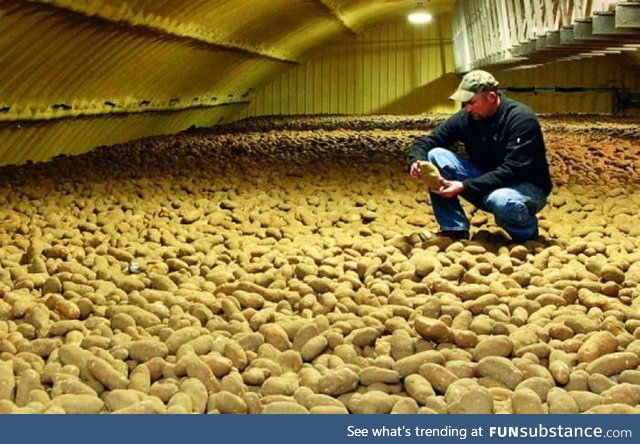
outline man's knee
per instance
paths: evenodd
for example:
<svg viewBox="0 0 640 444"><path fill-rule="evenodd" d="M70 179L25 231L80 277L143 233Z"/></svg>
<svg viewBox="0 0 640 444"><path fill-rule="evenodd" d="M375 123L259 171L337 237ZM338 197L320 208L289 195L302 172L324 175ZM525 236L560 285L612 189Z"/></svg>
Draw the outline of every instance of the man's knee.
<svg viewBox="0 0 640 444"><path fill-rule="evenodd" d="M428 153L427 157L429 162L430 162L437 166L442 166L448 163L452 157L453 153L449 150L444 148L432 148Z"/></svg>
<svg viewBox="0 0 640 444"><path fill-rule="evenodd" d="M505 188L493 191L485 200L486 207L499 219L512 224L524 226L530 224L534 216L530 211L524 200L517 198L511 190Z"/></svg>

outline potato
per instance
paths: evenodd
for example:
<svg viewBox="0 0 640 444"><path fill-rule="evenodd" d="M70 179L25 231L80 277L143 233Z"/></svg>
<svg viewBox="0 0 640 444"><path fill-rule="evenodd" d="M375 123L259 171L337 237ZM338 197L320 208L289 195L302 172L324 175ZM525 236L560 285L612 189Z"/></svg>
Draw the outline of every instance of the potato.
<svg viewBox="0 0 640 444"><path fill-rule="evenodd" d="M422 278L432 273L441 269L442 265L437 258L432 256L426 252L419 252L411 257L410 262L415 268L415 273L418 278Z"/></svg>
<svg viewBox="0 0 640 444"><path fill-rule="evenodd" d="M474 387L462 395L459 401L456 409L451 411L451 413L462 414L490 414L494 412L494 401L489 391L483 387Z"/></svg>
<svg viewBox="0 0 640 444"><path fill-rule="evenodd" d="M549 414L575 414L579 413L579 409L578 405L572 396L563 389L555 387L550 390L547 394L547 403L549 407Z"/></svg>
<svg viewBox="0 0 640 444"><path fill-rule="evenodd" d="M90 357L86 362L89 373L98 381L110 390L125 389L128 387L129 383L128 379L122 375L116 370L104 359L97 357Z"/></svg>
<svg viewBox="0 0 640 444"><path fill-rule="evenodd" d="M443 179L440 174L439 170L430 162L422 160L417 161L419 169L420 167L421 174L420 178L429 189L436 190L440 188L442 184Z"/></svg>
<svg viewBox="0 0 640 444"><path fill-rule="evenodd" d="M201 336L202 332L200 328L196 327L186 327L175 331L166 339L165 343L169 354L176 354L180 347L188 342Z"/></svg>
<svg viewBox="0 0 640 444"><path fill-rule="evenodd" d="M26 406L29 402L30 393L33 391L42 389L40 381L40 376L38 372L32 369L28 369L21 373L17 386L16 384L15 405L19 407Z"/></svg>
<svg viewBox="0 0 640 444"><path fill-rule="evenodd" d="M535 391L524 387L515 390L512 399L512 404L514 413L519 414L541 414L546 412L541 400Z"/></svg>
<svg viewBox="0 0 640 444"><path fill-rule="evenodd" d="M360 384L367 386L375 383L392 384L396 384L400 382L400 374L395 370L370 366L360 370L359 376Z"/></svg>
<svg viewBox="0 0 640 444"><path fill-rule="evenodd" d="M315 406L309 409L309 414L348 414L349 412L346 407L342 406L321 405Z"/></svg>
<svg viewBox="0 0 640 444"><path fill-rule="evenodd" d="M261 396L278 395L292 396L299 387L299 382L295 373L291 372L283 374L282 376L274 376L267 379L262 385L260 390Z"/></svg>
<svg viewBox="0 0 640 444"><path fill-rule="evenodd" d="M97 391L88 384L78 379L71 377L62 378L63 374L58 374L56 379L50 396L55 397L61 394L70 394L87 395L98 396Z"/></svg>
<svg viewBox="0 0 640 444"><path fill-rule="evenodd" d="M136 404L144 399L142 394L135 390L123 390L119 389L117 390L113 390L106 394L102 397L108 410L113 411L119 410Z"/></svg>
<svg viewBox="0 0 640 444"><path fill-rule="evenodd" d="M164 359L168 354L168 347L166 344L156 340L149 339L147 340L141 340L131 343L128 349L130 358L139 362L146 362L157 357Z"/></svg>
<svg viewBox="0 0 640 444"><path fill-rule="evenodd" d="M0 400L5 400L13 402L14 400L16 385L16 381L14 376L13 363L10 361L0 361Z"/></svg>
<svg viewBox="0 0 640 444"><path fill-rule="evenodd" d="M578 407L579 412L582 413L587 411L594 407L602 404L603 400L602 396L597 394L591 393L587 391L570 391L569 393L576 403Z"/></svg>
<svg viewBox="0 0 640 444"><path fill-rule="evenodd" d="M433 350L429 350L417 353L401 359L395 362L392 369L395 370L399 373L401 377L405 377L410 374L417 373L420 366L425 363L444 364L444 359L441 353Z"/></svg>
<svg viewBox="0 0 640 444"><path fill-rule="evenodd" d="M311 411L316 407L323 406L329 406L344 409L345 407L339 400L331 396L323 394L313 393L313 392L301 403Z"/></svg>
<svg viewBox="0 0 640 444"><path fill-rule="evenodd" d="M180 386L180 393L183 393L187 395L191 401L192 405L192 413L204 413L206 410L209 394L205 385L198 379L190 377L182 382Z"/></svg>
<svg viewBox="0 0 640 444"><path fill-rule="evenodd" d="M176 365L176 372L184 373L191 378L194 378L200 381L206 388L210 392L216 392L220 391L221 387L220 383L210 367L194 353L191 352L184 355Z"/></svg>
<svg viewBox="0 0 640 444"><path fill-rule="evenodd" d="M396 401L390 413L393 414L414 414L418 413L419 409L420 408L415 400L410 398L403 398Z"/></svg>
<svg viewBox="0 0 640 444"><path fill-rule="evenodd" d="M416 318L414 325L416 331L419 335L428 340L432 340L436 342L453 342L453 334L449 327L441 321L423 316Z"/></svg>
<svg viewBox="0 0 640 444"><path fill-rule="evenodd" d="M64 394L54 398L51 402L54 406L63 408L67 414L97 414L102 412L105 406L104 401L97 397L88 395Z"/></svg>
<svg viewBox="0 0 640 444"><path fill-rule="evenodd" d="M288 350L291 346L291 344L285 330L278 324L266 324L261 326L259 330L263 336L266 342L275 346L278 350L283 351Z"/></svg>
<svg viewBox="0 0 640 444"><path fill-rule="evenodd" d="M293 402L274 402L270 403L264 407L262 413L267 414L308 414L309 412L305 407Z"/></svg>
<svg viewBox="0 0 640 444"><path fill-rule="evenodd" d="M135 321L137 325L146 328L152 327L161 324L160 318L154 314L149 312L142 308L132 305L124 304L126 305L109 306L105 312L106 317L111 318L120 313L124 313L130 315Z"/></svg>
<svg viewBox="0 0 640 444"><path fill-rule="evenodd" d="M473 351L473 359L477 362L487 356L496 356L509 357L513 349L513 344L510 338L505 336L491 336L484 339L481 339Z"/></svg>
<svg viewBox="0 0 640 444"><path fill-rule="evenodd" d="M610 376L622 373L625 370L636 369L640 364L640 360L635 353L627 352L616 352L598 358L593 361L586 367L586 371L592 374L595 373L599 373L606 376Z"/></svg>
<svg viewBox="0 0 640 444"><path fill-rule="evenodd" d="M167 410L163 403L159 399L150 397L150 398L140 401L134 404L112 412L112 413L117 414L164 414Z"/></svg>
<svg viewBox="0 0 640 444"><path fill-rule="evenodd" d="M346 367L342 367L335 370L329 371L318 379L318 389L320 393L336 396L353 391L357 386L359 380L358 378L358 374Z"/></svg>
<svg viewBox="0 0 640 444"><path fill-rule="evenodd" d="M78 319L80 316L80 310L77 305L73 302L65 299L62 295L56 294L49 294L45 302L46 306L55 311L64 317L68 319Z"/></svg>
<svg viewBox="0 0 640 444"><path fill-rule="evenodd" d="M596 414L636 414L640 413L640 411L637 407L633 407L625 404L609 404L605 405L597 405L592 407L585 411L585 413Z"/></svg>
<svg viewBox="0 0 640 444"><path fill-rule="evenodd" d="M193 403L192 399L188 394L181 392L175 392L171 397L167 405L168 411L172 412L179 408L180 412L191 413L193 409Z"/></svg>
<svg viewBox="0 0 640 444"><path fill-rule="evenodd" d="M456 293L463 301L478 299L480 297L491 293L489 286L485 284L477 283L468 283L459 286Z"/></svg>
<svg viewBox="0 0 640 444"><path fill-rule="evenodd" d="M636 406L640 399L640 391L637 386L626 383L615 385L602 392L603 400L603 404L627 404L631 406Z"/></svg>
<svg viewBox="0 0 640 444"><path fill-rule="evenodd" d="M477 370L479 375L490 377L504 384L511 389L515 389L518 384L523 380L523 374L513 363L504 357L488 356L479 361Z"/></svg>
<svg viewBox="0 0 640 444"><path fill-rule="evenodd" d="M293 339L292 348L296 350L301 351L305 344L312 339L317 337L320 333L317 325L313 324L306 324L297 331Z"/></svg>
<svg viewBox="0 0 640 444"><path fill-rule="evenodd" d="M579 362L591 362L600 357L615 352L618 347L618 342L613 334L607 331L597 332L588 337L578 351L577 358Z"/></svg>
<svg viewBox="0 0 640 444"><path fill-rule="evenodd" d="M538 376L534 376L523 380L516 388L516 391L525 388L534 392L542 403L546 402L549 391L554 387L554 381L547 378L542 377Z"/></svg>
<svg viewBox="0 0 640 444"><path fill-rule="evenodd" d="M246 402L240 397L230 392L223 391L211 396L207 411L211 411L211 399L215 403L215 407L221 414L240 414L249 412Z"/></svg>
<svg viewBox="0 0 640 444"><path fill-rule="evenodd" d="M378 391L372 391L362 394L356 394L351 398L347 404L349 411L356 414L385 414L390 413L395 403L394 399L388 394Z"/></svg>
<svg viewBox="0 0 640 444"><path fill-rule="evenodd" d="M428 381L435 390L441 393L445 393L450 384L451 384L459 378L451 371L441 365L432 363L425 363L420 366L418 372L422 376Z"/></svg>

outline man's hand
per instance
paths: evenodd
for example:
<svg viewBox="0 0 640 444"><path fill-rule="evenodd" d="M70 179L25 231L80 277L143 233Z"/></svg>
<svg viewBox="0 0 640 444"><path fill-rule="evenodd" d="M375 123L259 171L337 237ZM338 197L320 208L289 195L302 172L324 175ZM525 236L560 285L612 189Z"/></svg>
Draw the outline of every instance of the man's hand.
<svg viewBox="0 0 640 444"><path fill-rule="evenodd" d="M414 161L411 165L409 173L412 177L416 179L420 179L422 174L421 167L420 169L419 161Z"/></svg>
<svg viewBox="0 0 640 444"><path fill-rule="evenodd" d="M432 192L441 196L448 198L456 197L457 196L464 191L464 187L462 182L458 181L453 181L442 179L442 186L437 190L433 190Z"/></svg>

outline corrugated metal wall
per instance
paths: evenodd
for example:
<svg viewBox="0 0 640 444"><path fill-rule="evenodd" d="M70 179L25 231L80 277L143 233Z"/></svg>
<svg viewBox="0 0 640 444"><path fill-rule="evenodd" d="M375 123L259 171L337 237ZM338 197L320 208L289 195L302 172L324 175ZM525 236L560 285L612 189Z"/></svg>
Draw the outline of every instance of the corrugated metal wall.
<svg viewBox="0 0 640 444"><path fill-rule="evenodd" d="M458 83L461 77L453 73L453 62L447 21L440 26L412 27L404 22L396 22L371 29L356 40L332 44L317 52L305 63L291 69L256 93L255 100L238 117L269 115L338 114L386 114L450 113L458 106L447 99ZM531 69L491 70L506 89L535 88L535 91L525 92L508 91L508 95L529 105L538 113L562 113L609 114L613 112L612 88L624 88L636 91L640 90L640 76L632 58L628 56L612 55L575 61L557 62ZM583 88L583 92L557 92Z"/></svg>
<svg viewBox="0 0 640 444"><path fill-rule="evenodd" d="M640 52L636 52L638 51L629 54L631 58L636 69L640 69Z"/></svg>
<svg viewBox="0 0 640 444"><path fill-rule="evenodd" d="M396 21L377 26L352 39L330 44L315 52L306 62L290 69L284 74L257 92L253 102L239 117L262 115L327 114L403 114L451 112L456 106L446 99L459 80L454 73L451 41L450 16L444 14L426 26L411 26L406 20Z"/></svg>
<svg viewBox="0 0 640 444"><path fill-rule="evenodd" d="M290 69L271 83L256 92L255 100L238 117L266 115L347 114L385 114L449 113L457 109L457 105L447 100L461 78L454 72L449 18L442 18L424 27L411 26L405 21L398 21L377 26L356 38L328 45L317 51L304 63ZM556 62L535 68L503 70L489 68L506 88L536 88L535 92L508 92L509 96L528 104L538 113L560 113L609 114L613 112L611 87L640 91L640 77L638 73L638 60L628 55L610 55L574 61ZM553 92L554 87L563 90L571 88L584 88L585 92Z"/></svg>
<svg viewBox="0 0 640 444"><path fill-rule="evenodd" d="M535 87L538 91L522 93L510 92L510 96L527 104L539 113L597 113L608 114L613 112L612 105L612 91L605 91L611 88L625 88L637 91L640 89L640 80L637 67L632 66L632 58L616 55L611 55L568 62L560 62L552 63L536 68L505 71L496 74L503 86L519 88ZM585 88L585 92L555 92L551 89L567 90L572 88ZM598 93L597 89L604 90Z"/></svg>

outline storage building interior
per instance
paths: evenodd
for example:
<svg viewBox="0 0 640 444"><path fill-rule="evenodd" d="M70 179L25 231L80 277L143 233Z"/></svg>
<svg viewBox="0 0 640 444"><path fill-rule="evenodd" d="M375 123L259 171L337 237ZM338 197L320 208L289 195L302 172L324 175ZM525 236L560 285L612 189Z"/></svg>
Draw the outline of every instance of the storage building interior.
<svg viewBox="0 0 640 444"><path fill-rule="evenodd" d="M0 306L0 413L640 413L640 135L640 1L575 0L116 0L0 0ZM492 72L506 96L528 105L539 115L554 187L539 215L539 235L523 243L513 242L488 213L463 204L471 223L471 239L423 240L415 234L437 228L427 189L405 172L405 157L415 138L426 135L461 106L449 99L465 73L478 69ZM406 18L417 11L428 15L423 24L412 23Z"/></svg>

